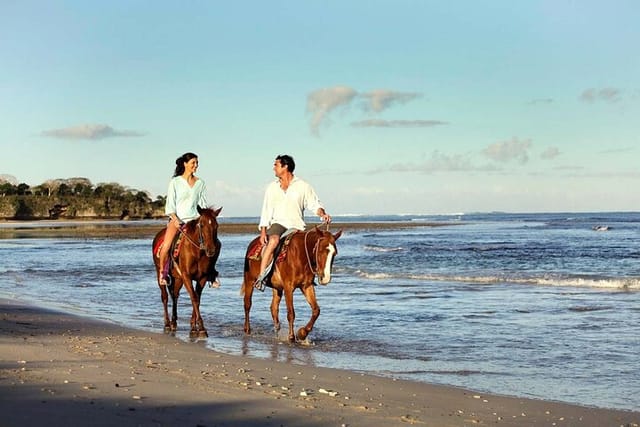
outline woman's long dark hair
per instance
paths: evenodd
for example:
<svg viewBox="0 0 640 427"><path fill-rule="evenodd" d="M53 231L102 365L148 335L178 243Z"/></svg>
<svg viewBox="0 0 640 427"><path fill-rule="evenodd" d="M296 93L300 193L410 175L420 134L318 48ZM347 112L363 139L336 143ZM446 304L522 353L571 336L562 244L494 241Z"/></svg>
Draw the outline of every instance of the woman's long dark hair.
<svg viewBox="0 0 640 427"><path fill-rule="evenodd" d="M189 161L194 158L198 158L199 157L195 154L190 152L188 152L183 154L183 155L176 159L176 166L175 171L173 176L175 177L180 176L184 173L185 169L184 163L185 163Z"/></svg>

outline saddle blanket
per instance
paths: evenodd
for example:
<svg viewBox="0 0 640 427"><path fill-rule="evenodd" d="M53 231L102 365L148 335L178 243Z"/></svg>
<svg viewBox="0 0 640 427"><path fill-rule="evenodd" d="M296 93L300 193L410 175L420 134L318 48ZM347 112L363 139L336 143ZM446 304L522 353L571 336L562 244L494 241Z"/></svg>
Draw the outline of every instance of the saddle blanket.
<svg viewBox="0 0 640 427"><path fill-rule="evenodd" d="M178 233L175 243L173 255L173 258L176 258L179 254L179 253L183 238L183 233ZM154 252L155 256L159 258L160 252L160 250L163 245L164 241L164 234L157 242L153 252Z"/></svg>
<svg viewBox="0 0 640 427"><path fill-rule="evenodd" d="M287 251L290 242L294 234L296 234L297 230L284 232L285 239L281 242L279 252L276 248L278 255L276 262L281 262L286 259ZM256 240L252 246L249 249L247 257L249 259L257 261L261 259L262 250L265 245L260 240Z"/></svg>

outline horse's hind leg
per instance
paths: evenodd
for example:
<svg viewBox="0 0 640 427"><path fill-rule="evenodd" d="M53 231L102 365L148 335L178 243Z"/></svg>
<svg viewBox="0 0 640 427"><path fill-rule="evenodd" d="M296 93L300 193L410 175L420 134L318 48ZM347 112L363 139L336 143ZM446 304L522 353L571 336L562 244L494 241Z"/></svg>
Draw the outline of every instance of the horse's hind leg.
<svg viewBox="0 0 640 427"><path fill-rule="evenodd" d="M245 316L244 323L244 331L247 335L251 334L250 317L250 312L252 305L253 283L250 279L246 273L245 274L241 291L243 295L244 309Z"/></svg>
<svg viewBox="0 0 640 427"><path fill-rule="evenodd" d="M312 314L309 321L305 326L298 329L296 338L299 340L304 340L312 330L315 323L320 314L320 308L317 302L316 294L315 293L315 289L313 285L310 285L305 288L302 291L307 301L310 306Z"/></svg>
<svg viewBox="0 0 640 427"><path fill-rule="evenodd" d="M271 313L273 321L274 326L274 330L277 336L280 329L279 312L279 304L280 304L283 292L282 290L273 289L273 293L271 305Z"/></svg>
<svg viewBox="0 0 640 427"><path fill-rule="evenodd" d="M165 332L169 332L171 328L171 324L168 311L168 293L166 287L167 286L159 286L161 291L161 300L163 305L164 325L164 330Z"/></svg>

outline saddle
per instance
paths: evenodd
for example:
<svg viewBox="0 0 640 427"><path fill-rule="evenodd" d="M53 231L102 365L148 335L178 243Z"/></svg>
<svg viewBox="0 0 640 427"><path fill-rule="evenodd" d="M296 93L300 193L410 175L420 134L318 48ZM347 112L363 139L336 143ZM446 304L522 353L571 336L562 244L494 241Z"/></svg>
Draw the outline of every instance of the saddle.
<svg viewBox="0 0 640 427"><path fill-rule="evenodd" d="M180 232L176 233L172 243L172 248L170 251L171 256L167 257L167 260L164 266L161 266L162 268L163 275L167 276L173 262L174 258L178 257L182 245L184 233L182 232L185 225L183 224L180 229ZM164 243L164 234L158 241L154 249L154 254L158 259L160 256L160 250Z"/></svg>
<svg viewBox="0 0 640 427"><path fill-rule="evenodd" d="M283 234L284 239L281 239L279 243L274 252L274 259L276 259L276 262L283 262L286 258L288 246L292 238L298 231L294 229L289 231L288 231ZM262 249L264 248L265 244L259 240L256 240L249 249L247 256L248 259L257 261L261 260L262 256Z"/></svg>

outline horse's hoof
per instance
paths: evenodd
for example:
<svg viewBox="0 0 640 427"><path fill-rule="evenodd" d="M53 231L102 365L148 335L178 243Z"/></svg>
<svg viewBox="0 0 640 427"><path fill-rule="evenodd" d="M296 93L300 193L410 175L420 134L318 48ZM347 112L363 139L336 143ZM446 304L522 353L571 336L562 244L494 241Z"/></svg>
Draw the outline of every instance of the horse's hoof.
<svg viewBox="0 0 640 427"><path fill-rule="evenodd" d="M165 325L164 330L165 333L170 333L172 331L172 327L168 325Z"/></svg>
<svg viewBox="0 0 640 427"><path fill-rule="evenodd" d="M305 340L308 335L308 331L303 327L301 327L297 332L297 339L301 341Z"/></svg>
<svg viewBox="0 0 640 427"><path fill-rule="evenodd" d="M198 337L201 338L208 338L208 334L206 330L202 330L198 332Z"/></svg>

